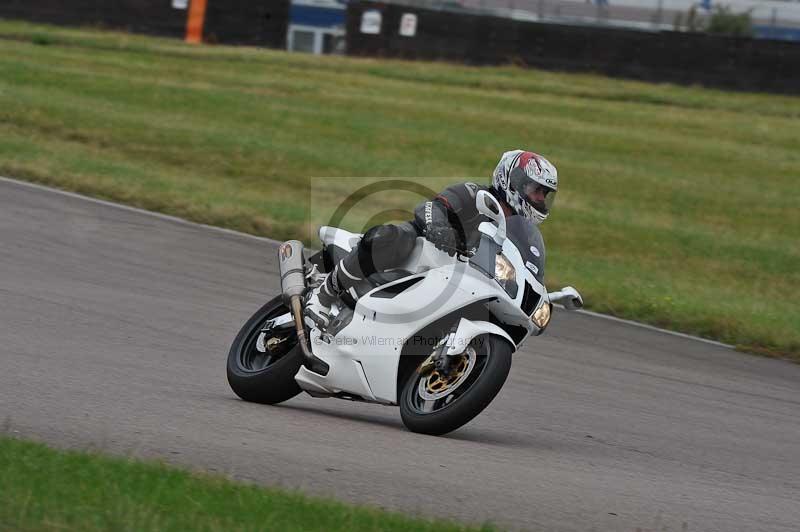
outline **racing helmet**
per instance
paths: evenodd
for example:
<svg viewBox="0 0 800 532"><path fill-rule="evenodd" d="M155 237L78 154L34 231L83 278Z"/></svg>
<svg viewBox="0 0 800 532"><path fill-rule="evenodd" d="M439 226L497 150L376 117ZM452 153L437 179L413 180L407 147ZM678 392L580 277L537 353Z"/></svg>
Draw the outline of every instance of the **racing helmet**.
<svg viewBox="0 0 800 532"><path fill-rule="evenodd" d="M543 157L535 153L521 150L515 150L504 153L494 171L492 185L499 196L504 199L513 212L530 220L535 224L539 224L547 218L554 204L558 183L558 177L556 167Z"/></svg>

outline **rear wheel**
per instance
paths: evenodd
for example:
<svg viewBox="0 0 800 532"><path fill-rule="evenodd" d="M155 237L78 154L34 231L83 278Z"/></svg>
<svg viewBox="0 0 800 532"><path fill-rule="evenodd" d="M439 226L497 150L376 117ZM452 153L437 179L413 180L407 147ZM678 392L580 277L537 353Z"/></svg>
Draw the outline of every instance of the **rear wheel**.
<svg viewBox="0 0 800 532"><path fill-rule="evenodd" d="M228 355L227 366L228 381L233 391L245 401L267 404L276 404L296 396L301 390L294 379L304 360L302 352L297 344L297 338L293 320L270 327L271 320L286 321L284 317L291 312L280 295L261 307L244 325L233 342Z"/></svg>
<svg viewBox="0 0 800 532"><path fill-rule="evenodd" d="M425 370L425 362L405 381L399 402L402 420L411 431L435 435L448 433L464 425L486 408L502 387L510 371L512 356L512 348L505 339L491 335L481 335L472 340L466 350L451 361L451 370L445 374L435 370Z"/></svg>

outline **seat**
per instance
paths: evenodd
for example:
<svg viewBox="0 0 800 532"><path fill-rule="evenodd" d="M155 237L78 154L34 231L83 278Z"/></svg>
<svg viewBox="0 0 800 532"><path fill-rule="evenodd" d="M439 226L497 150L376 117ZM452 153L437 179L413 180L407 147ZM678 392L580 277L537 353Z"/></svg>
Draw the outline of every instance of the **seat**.
<svg viewBox="0 0 800 532"><path fill-rule="evenodd" d="M328 226L321 226L319 230L319 237L324 246L335 246L347 252L349 252L360 241L364 234L353 233L339 228Z"/></svg>

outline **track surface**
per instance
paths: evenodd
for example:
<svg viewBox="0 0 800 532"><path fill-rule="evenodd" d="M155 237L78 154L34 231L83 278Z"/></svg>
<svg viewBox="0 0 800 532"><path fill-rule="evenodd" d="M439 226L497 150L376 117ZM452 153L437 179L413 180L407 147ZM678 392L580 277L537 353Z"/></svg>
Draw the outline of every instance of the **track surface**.
<svg viewBox="0 0 800 532"><path fill-rule="evenodd" d="M0 180L0 421L4 431L60 445L162 459L265 484L295 487L311 493L420 514L452 517L469 522L490 520L505 527L538 530L640 530L797 531L800 523L800 366L743 355L721 347L590 316L557 312L548 334L517 353L508 384L488 410L464 428L443 439L406 432L394 408L299 396L280 407L255 406L236 399L227 386L224 373L226 350L241 324L264 299L278 291L274 243L136 212Z"/></svg>

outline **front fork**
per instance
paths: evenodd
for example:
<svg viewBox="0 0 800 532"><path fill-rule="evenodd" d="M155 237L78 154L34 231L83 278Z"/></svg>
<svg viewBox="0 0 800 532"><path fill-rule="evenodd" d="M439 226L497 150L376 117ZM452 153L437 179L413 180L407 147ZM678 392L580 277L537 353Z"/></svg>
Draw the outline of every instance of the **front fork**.
<svg viewBox="0 0 800 532"><path fill-rule="evenodd" d="M450 370L452 357L446 354L451 350L457 332L458 324L455 324L444 338L437 343L432 354L421 364L417 370L419 374L424 375L428 374L435 370L444 375L448 375Z"/></svg>
<svg viewBox="0 0 800 532"><path fill-rule="evenodd" d="M495 324L485 321L472 321L462 317L456 325L451 329L449 334L437 345L433 353L420 367L419 371L432 371L439 368L437 363L447 370L450 369L450 360L465 352L468 346L474 338L483 335L491 335L500 337L507 341L514 350L516 345L508 333Z"/></svg>

